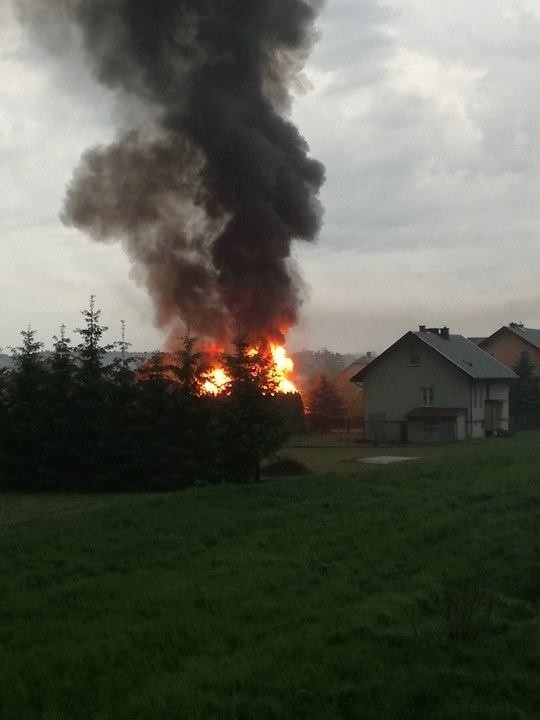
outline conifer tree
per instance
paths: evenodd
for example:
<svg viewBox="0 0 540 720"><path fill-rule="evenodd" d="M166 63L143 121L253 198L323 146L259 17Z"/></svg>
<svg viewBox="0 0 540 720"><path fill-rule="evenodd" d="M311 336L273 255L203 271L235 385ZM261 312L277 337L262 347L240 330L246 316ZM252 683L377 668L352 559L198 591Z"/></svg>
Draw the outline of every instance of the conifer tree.
<svg viewBox="0 0 540 720"><path fill-rule="evenodd" d="M74 429L78 420L74 408L74 381L76 370L70 338L66 337L65 327L62 323L58 337L53 335L53 352L48 361L49 372L46 387L46 405L45 414L47 419L45 435L43 467L43 475L48 477L51 486L68 487L76 466L75 442Z"/></svg>
<svg viewBox="0 0 540 720"><path fill-rule="evenodd" d="M528 352L523 351L513 368L519 378L510 386L510 416L513 423L518 429L526 429L540 427L540 387L539 382L534 373L535 369Z"/></svg>
<svg viewBox="0 0 540 720"><path fill-rule="evenodd" d="M104 370L102 382L106 392L102 410L103 420L103 428L100 452L102 456L101 482L108 488L128 489L140 487L140 481L137 477L140 472L141 456L146 439L141 436L141 426L138 421L141 411L139 400L139 388L132 365L137 360L127 354L131 345L127 340L125 320L120 321L120 339L112 345L120 354Z"/></svg>
<svg viewBox="0 0 540 720"><path fill-rule="evenodd" d="M42 352L43 344L36 340L36 331L29 327L21 332L22 342L20 346L12 349L14 366L9 379L9 395L6 430L6 451L10 461L10 468L15 476L19 476L22 487L30 487L36 482L36 478L42 465L44 430L46 423L45 410L46 406L45 399L46 370Z"/></svg>
<svg viewBox="0 0 540 720"><path fill-rule="evenodd" d="M109 466L109 458L105 448L110 447L110 439L107 435L107 415L110 386L108 380L111 368L104 365L104 356L114 347L109 344L103 344L103 337L108 328L100 323L101 310L96 308L95 296L91 295L88 309L81 311L85 325L75 330L82 338L76 349L78 358L76 384L74 396L78 421L78 440L77 445L80 455L81 481L89 483L89 478L95 478L100 471Z"/></svg>
<svg viewBox="0 0 540 720"><path fill-rule="evenodd" d="M100 324L101 309L96 309L95 296L91 295L89 303L89 307L81 311L84 321L84 326L75 330L83 338L77 347L80 364L80 370L81 378L91 385L95 383L100 383L104 376L104 370L103 361L106 353L112 350L114 346L110 344L103 345L103 336L109 328Z"/></svg>
<svg viewBox="0 0 540 720"><path fill-rule="evenodd" d="M262 459L279 448L289 434L276 408L275 396L277 392L277 384L270 356L263 345L255 346L244 336L238 336L233 343L234 352L223 356L223 363L229 379L221 423L222 458L225 476L229 479L243 481L260 480L260 466Z"/></svg>
<svg viewBox="0 0 540 720"><path fill-rule="evenodd" d="M21 391L30 396L32 392L43 383L44 371L44 362L42 354L43 343L36 340L36 331L29 327L19 333L23 339L21 345L12 349L14 365L16 371L13 376L15 384L21 385Z"/></svg>
<svg viewBox="0 0 540 720"><path fill-rule="evenodd" d="M8 373L6 368L0 366L0 454L2 451L4 436L4 430L8 405L8 385L7 381L8 377Z"/></svg>
<svg viewBox="0 0 540 720"><path fill-rule="evenodd" d="M51 372L51 384L57 392L67 395L71 394L73 386L73 377L76 369L74 361L70 338L66 338L66 327L63 323L60 327L60 334L53 336L53 353L50 359L49 364Z"/></svg>
<svg viewBox="0 0 540 720"><path fill-rule="evenodd" d="M130 369L132 358L129 358L128 355L129 347L131 347L131 343L127 341L126 336L126 321L122 319L120 322L121 324L121 339L114 344L120 352L119 366L123 369Z"/></svg>
<svg viewBox="0 0 540 720"><path fill-rule="evenodd" d="M7 435L9 402L9 389L8 382L9 374L7 368L0 366L0 488L4 485L3 470L6 466Z"/></svg>
<svg viewBox="0 0 540 720"><path fill-rule="evenodd" d="M520 381L523 383L535 384L534 370L534 366L527 351L521 352L519 357L513 368L514 372L518 375Z"/></svg>
<svg viewBox="0 0 540 720"><path fill-rule="evenodd" d="M334 383L330 381L326 375L321 374L312 387L308 397L308 417L310 429L325 432L338 425L343 419L345 415L345 410L343 401Z"/></svg>
<svg viewBox="0 0 540 720"><path fill-rule="evenodd" d="M119 356L111 364L110 369L114 385L129 395L130 387L134 385L135 375L132 365L137 362L137 358L131 357L128 354L131 343L126 340L126 324L125 320L120 320L120 340L115 342L112 347L116 348L119 352Z"/></svg>
<svg viewBox="0 0 540 720"><path fill-rule="evenodd" d="M186 408L178 388L176 377L176 370L169 356L159 351L136 372L136 384L138 395L137 413L135 423L138 441L136 451L139 472L147 479L147 487L154 490L165 489L171 490L184 485L186 476L190 475L190 483L193 476L186 467L190 464L182 461L184 449L193 450L193 436L186 440L183 430L186 420Z"/></svg>
<svg viewBox="0 0 540 720"><path fill-rule="evenodd" d="M195 347L198 339L190 336L189 331L182 340L182 343L179 349L174 355L174 362L171 367L172 373L178 385L178 391L186 397L194 398L200 395L202 384L203 386L205 369L204 362L204 353L195 351Z"/></svg>

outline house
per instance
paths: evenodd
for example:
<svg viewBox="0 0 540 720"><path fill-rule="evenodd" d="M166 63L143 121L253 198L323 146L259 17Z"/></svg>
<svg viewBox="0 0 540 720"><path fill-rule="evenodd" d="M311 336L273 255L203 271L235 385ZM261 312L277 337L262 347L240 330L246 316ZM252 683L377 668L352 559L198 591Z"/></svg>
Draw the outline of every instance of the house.
<svg viewBox="0 0 540 720"><path fill-rule="evenodd" d="M427 328L421 325L418 332L408 332L351 378L351 382L363 384L366 437L372 441L411 442L447 442L469 438L477 438L509 430L509 383L517 377L515 373L465 337L450 333L448 328Z"/></svg>
<svg viewBox="0 0 540 720"><path fill-rule="evenodd" d="M490 336L480 342L480 347L508 367L513 368L523 352L527 353L535 368L534 374L540 378L540 329L527 328L522 324L513 322L502 327Z"/></svg>
<svg viewBox="0 0 540 720"><path fill-rule="evenodd" d="M360 426L363 421L363 390L361 386L351 383L351 378L359 372L375 357L375 353L369 352L358 358L338 373L333 380L344 403L347 414L348 423L353 426Z"/></svg>

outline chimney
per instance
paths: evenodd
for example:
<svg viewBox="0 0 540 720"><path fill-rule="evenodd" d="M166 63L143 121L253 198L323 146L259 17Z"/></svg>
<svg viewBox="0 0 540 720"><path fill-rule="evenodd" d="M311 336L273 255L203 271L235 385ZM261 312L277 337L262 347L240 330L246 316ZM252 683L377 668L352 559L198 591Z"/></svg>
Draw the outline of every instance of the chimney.
<svg viewBox="0 0 540 720"><path fill-rule="evenodd" d="M450 334L449 328L445 326L440 330L440 336L445 339L448 340L449 340Z"/></svg>
<svg viewBox="0 0 540 720"><path fill-rule="evenodd" d="M426 332L426 326L424 325L419 325L419 332Z"/></svg>

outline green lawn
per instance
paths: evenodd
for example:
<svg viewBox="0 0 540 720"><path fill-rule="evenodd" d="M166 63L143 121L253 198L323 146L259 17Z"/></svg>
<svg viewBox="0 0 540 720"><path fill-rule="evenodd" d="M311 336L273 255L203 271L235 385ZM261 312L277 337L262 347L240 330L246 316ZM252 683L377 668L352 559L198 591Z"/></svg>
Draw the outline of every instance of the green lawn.
<svg viewBox="0 0 540 720"><path fill-rule="evenodd" d="M520 720L538 718L540 658L538 626L540 494L540 433L513 438L440 447L368 449L340 436L294 441L284 452L304 462L314 473L303 477L269 481L260 485L199 488L176 494L117 496L36 496L0 495L0 719L103 719L173 718L231 720L309 719L402 720ZM363 465L358 460L372 454L417 454L420 459L387 467Z"/></svg>

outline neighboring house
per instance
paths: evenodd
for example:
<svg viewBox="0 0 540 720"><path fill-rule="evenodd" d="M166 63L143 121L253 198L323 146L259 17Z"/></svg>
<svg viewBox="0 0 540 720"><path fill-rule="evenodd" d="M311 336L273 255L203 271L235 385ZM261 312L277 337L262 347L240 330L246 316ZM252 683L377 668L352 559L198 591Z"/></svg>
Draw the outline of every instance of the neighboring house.
<svg viewBox="0 0 540 720"><path fill-rule="evenodd" d="M502 327L490 336L486 338L480 343L480 347L508 367L513 368L522 353L526 352L535 368L535 375L540 378L540 329L527 328L522 324L513 322L508 325Z"/></svg>
<svg viewBox="0 0 540 720"><path fill-rule="evenodd" d="M477 438L509 430L509 383L517 377L515 373L463 336L450 334L448 328L427 328L421 325L419 331L407 333L353 377L350 382L363 384L366 438L373 441L410 442L447 442L469 438Z"/></svg>
<svg viewBox="0 0 540 720"><path fill-rule="evenodd" d="M366 354L358 358L346 367L335 376L333 380L344 402L347 414L348 423L352 426L360 426L363 420L363 390L361 386L351 383L351 378L363 369L375 357L375 353L367 352Z"/></svg>

